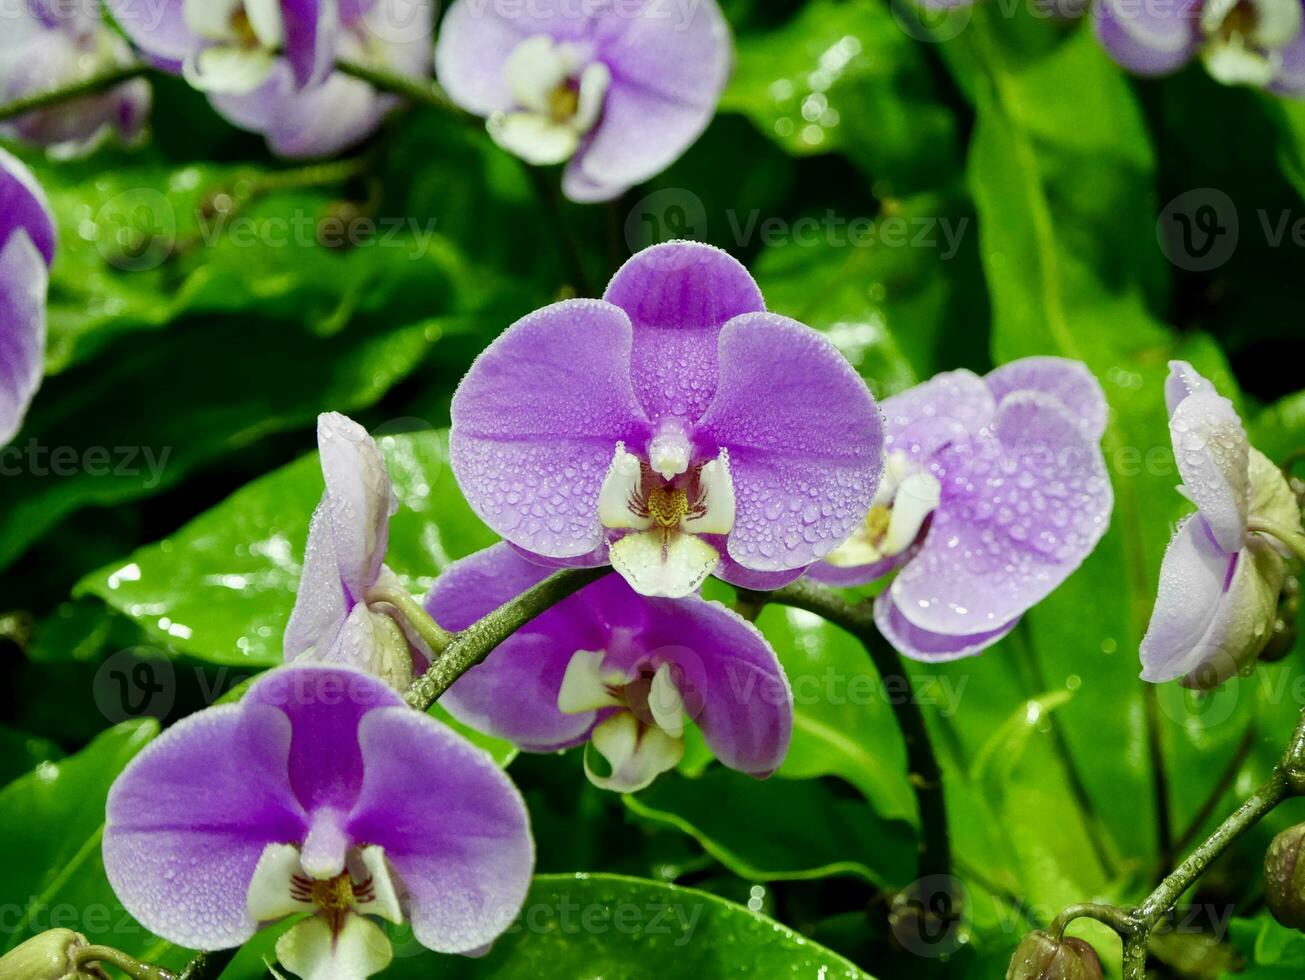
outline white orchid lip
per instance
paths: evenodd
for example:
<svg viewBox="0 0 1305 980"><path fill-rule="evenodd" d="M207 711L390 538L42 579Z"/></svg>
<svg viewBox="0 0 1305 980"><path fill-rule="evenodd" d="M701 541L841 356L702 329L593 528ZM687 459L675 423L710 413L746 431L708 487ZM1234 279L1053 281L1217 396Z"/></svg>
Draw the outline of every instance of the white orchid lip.
<svg viewBox="0 0 1305 980"><path fill-rule="evenodd" d="M546 35L534 35L520 42L509 54L504 71L516 109L494 113L487 122L488 131L499 145L532 164L543 166L564 162L577 151L584 136L597 124L611 79L609 70L602 62L590 60L581 46L570 42L556 42Z"/></svg>
<svg viewBox="0 0 1305 980"><path fill-rule="evenodd" d="M680 598L693 594L719 563L721 553L699 535L728 535L736 522L736 504L727 451L721 450L719 457L697 466L692 465L688 438L676 432L660 432L649 444L649 462L637 458L619 442L599 495L599 520L609 530L630 532L610 544L609 557L614 567L634 589L644 595Z"/></svg>
<svg viewBox="0 0 1305 980"><path fill-rule="evenodd" d="M280 937L276 946L279 962L304 980L325 980L337 976L367 977L386 968L393 954L384 932L366 916L374 916L398 924L404 921L397 888L381 847L364 846L350 850L343 869L329 873L314 874L305 867L301 850L292 844L276 843L268 845L259 859L248 890L247 902L250 916L257 924L304 912L312 913Z"/></svg>
<svg viewBox="0 0 1305 980"><path fill-rule="evenodd" d="M863 524L851 537L827 556L826 561L833 566L843 568L869 565L902 554L916 542L924 525L941 501L941 486L936 477L919 468L905 452L896 451L888 455L882 481Z"/></svg>
<svg viewBox="0 0 1305 980"><path fill-rule="evenodd" d="M690 718L675 666L671 662L643 663L630 672L605 664L606 654L601 651L577 651L569 662L558 697L558 709L567 715L614 708L591 732L590 749L605 761L609 774L599 774L587 748L584 768L590 781L601 788L631 793L647 787L658 775L674 767L684 755L683 735Z"/></svg>
<svg viewBox="0 0 1305 980"><path fill-rule="evenodd" d="M1214 78L1227 84L1267 85L1276 76L1282 65L1281 49L1299 34L1302 24L1302 10L1297 0L1211 0L1201 9L1200 26L1209 39L1202 57Z"/></svg>
<svg viewBox="0 0 1305 980"><path fill-rule="evenodd" d="M285 44L285 29L279 0L184 0L183 17L189 30L209 44L183 62L183 74L190 83L201 90L234 95L248 94L265 82L274 67L278 50Z"/></svg>

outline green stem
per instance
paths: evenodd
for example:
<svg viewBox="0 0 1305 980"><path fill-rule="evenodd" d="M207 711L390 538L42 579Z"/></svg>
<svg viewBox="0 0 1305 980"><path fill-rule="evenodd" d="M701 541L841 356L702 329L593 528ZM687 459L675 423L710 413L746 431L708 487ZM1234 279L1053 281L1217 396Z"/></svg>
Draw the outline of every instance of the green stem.
<svg viewBox="0 0 1305 980"><path fill-rule="evenodd" d="M58 105L86 96L96 94L147 74L150 69L147 64L138 63L114 67L61 87L32 94L0 106L0 123L38 110Z"/></svg>
<svg viewBox="0 0 1305 980"><path fill-rule="evenodd" d="M372 65L345 60L337 60L336 69L342 73L366 82L375 88L401 96L411 101L448 112L467 121L479 122L454 103L440 85L433 81L415 78L392 72Z"/></svg>
<svg viewBox="0 0 1305 980"><path fill-rule="evenodd" d="M408 704L425 712L465 672L483 661L496 647L528 622L580 589L609 573L611 568L604 566L597 568L572 569L558 572L500 607L466 629L454 635L442 654L437 656L425 674L412 682L405 695Z"/></svg>
<svg viewBox="0 0 1305 980"><path fill-rule="evenodd" d="M1097 905L1082 905L1069 907L1055 920L1054 927L1061 931L1074 918L1088 916L1110 925L1124 940L1122 970L1124 980L1144 980L1148 945L1153 932L1182 896L1197 880L1234 842L1290 796L1305 794L1305 711L1280 761L1267 781L1258 789L1174 870L1136 907L1128 911Z"/></svg>
<svg viewBox="0 0 1305 980"><path fill-rule="evenodd" d="M1248 530L1269 535L1290 550L1298 560L1305 562L1305 536L1281 523L1261 518L1253 518L1248 521Z"/></svg>
<svg viewBox="0 0 1305 980"><path fill-rule="evenodd" d="M238 948L201 953L191 960L178 976L176 980L217 980L221 975L227 966L236 956Z"/></svg>
<svg viewBox="0 0 1305 980"><path fill-rule="evenodd" d="M910 678L896 652L879 633L869 604L853 605L829 588L804 578L792 584L769 593L744 593L750 601L772 602L805 610L820 616L851 634L861 642L875 665L885 689L892 692L889 702L906 746L910 785L915 795L920 818L921 836L918 873L921 878L933 875L950 875L952 866L951 850L942 773Z"/></svg>
<svg viewBox="0 0 1305 980"><path fill-rule="evenodd" d="M1083 903L1067 907L1054 919L1048 929L1052 937L1058 940L1062 938L1065 929L1071 921L1080 918L1088 918L1104 923L1122 935L1127 935L1134 929L1135 923L1128 912L1114 906L1096 903Z"/></svg>
<svg viewBox="0 0 1305 980"><path fill-rule="evenodd" d="M79 967L90 964L105 964L113 967L134 980L177 980L177 976L170 971L152 964L144 963L118 950L103 945L89 945L80 948L73 955L74 964Z"/></svg>
<svg viewBox="0 0 1305 980"><path fill-rule="evenodd" d="M377 586L366 591L365 601L368 606L379 603L391 605L399 612L403 619L429 646L436 655L442 654L453 641L453 635L441 628L419 602L401 588Z"/></svg>

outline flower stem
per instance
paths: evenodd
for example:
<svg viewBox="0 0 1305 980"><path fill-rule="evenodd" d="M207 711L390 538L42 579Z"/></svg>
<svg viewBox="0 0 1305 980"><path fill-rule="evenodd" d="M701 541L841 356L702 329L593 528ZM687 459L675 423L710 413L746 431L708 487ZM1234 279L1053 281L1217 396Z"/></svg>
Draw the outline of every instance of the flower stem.
<svg viewBox="0 0 1305 980"><path fill-rule="evenodd" d="M96 94L147 74L151 68L142 62L127 65L119 65L61 87L31 94L0 106L0 122L23 116L31 112L61 104L86 96Z"/></svg>
<svg viewBox="0 0 1305 980"><path fill-rule="evenodd" d="M436 657L425 674L412 682L405 695L409 704L418 710L427 711L463 673L482 662L502 642L528 622L580 589L609 573L609 566L595 568L569 569L556 573L487 615L466 629L454 635L442 653Z"/></svg>
<svg viewBox="0 0 1305 980"><path fill-rule="evenodd" d="M1124 980L1145 980L1147 949L1152 933L1182 896L1220 855L1289 796L1305 795L1305 711L1279 763L1270 777L1135 908L1126 910L1097 905L1077 905L1066 908L1052 924L1058 935L1073 918L1090 917L1109 924L1124 940L1122 971Z"/></svg>
<svg viewBox="0 0 1305 980"><path fill-rule="evenodd" d="M214 952L202 952L192 959L178 976L176 980L216 980L222 973L238 952L238 947Z"/></svg>
<svg viewBox="0 0 1305 980"><path fill-rule="evenodd" d="M427 643L434 654L438 655L445 651L453 641L452 634L440 627L420 603L415 600L410 594L400 588L376 586L366 591L365 600L368 606L375 604L387 604L397 610L405 622Z"/></svg>
<svg viewBox="0 0 1305 980"><path fill-rule="evenodd" d="M105 964L113 967L134 980L177 980L177 975L170 971L152 964L144 963L118 950L103 945L89 945L80 948L73 955L74 964L79 967L91 964Z"/></svg>
<svg viewBox="0 0 1305 980"><path fill-rule="evenodd" d="M1284 546L1288 548L1298 560L1305 562L1305 536L1281 523L1261 518L1253 518L1248 521L1248 530L1269 535Z"/></svg>
<svg viewBox="0 0 1305 980"><path fill-rule="evenodd" d="M769 593L745 593L747 600L755 602L772 602L805 610L820 616L848 632L860 641L874 663L883 685L895 695L889 701L906 746L910 785L915 795L920 819L921 833L918 873L920 878L951 874L951 850L942 773L910 678L896 652L878 632L869 604L854 605L829 588L805 579Z"/></svg>
<svg viewBox="0 0 1305 980"><path fill-rule="evenodd" d="M440 85L432 80L421 79L392 72L372 65L346 60L337 60L336 69L341 73L368 83L377 89L399 95L411 101L448 112L466 120L476 122L475 118L466 113L452 101Z"/></svg>

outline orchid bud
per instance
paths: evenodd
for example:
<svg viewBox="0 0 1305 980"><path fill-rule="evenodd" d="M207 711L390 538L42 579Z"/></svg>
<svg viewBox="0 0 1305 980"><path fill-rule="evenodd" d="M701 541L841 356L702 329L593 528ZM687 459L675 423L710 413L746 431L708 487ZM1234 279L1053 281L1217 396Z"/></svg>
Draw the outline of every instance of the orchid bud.
<svg viewBox="0 0 1305 980"><path fill-rule="evenodd" d="M1068 937L1057 940L1044 931L1034 931L1025 936L1013 956L1006 976L1008 980L1102 980L1103 972L1099 959L1093 947L1084 940Z"/></svg>
<svg viewBox="0 0 1305 980"><path fill-rule="evenodd" d="M93 965L78 965L74 958L77 951L88 946L85 936L68 929L54 929L39 934L21 944L0 958L0 976L7 980L106 980L104 973Z"/></svg>
<svg viewBox="0 0 1305 980"><path fill-rule="evenodd" d="M1265 857L1265 879L1266 901L1275 919L1284 926L1300 930L1305 928L1305 867L1300 866L1299 861L1302 845L1305 841L1305 824L1298 824L1278 834L1270 844Z"/></svg>

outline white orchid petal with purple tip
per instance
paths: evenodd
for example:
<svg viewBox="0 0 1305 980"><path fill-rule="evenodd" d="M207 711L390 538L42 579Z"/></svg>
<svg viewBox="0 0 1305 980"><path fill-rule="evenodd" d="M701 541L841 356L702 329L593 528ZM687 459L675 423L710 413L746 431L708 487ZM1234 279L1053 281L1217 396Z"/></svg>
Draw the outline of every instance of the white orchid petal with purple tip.
<svg viewBox="0 0 1305 980"><path fill-rule="evenodd" d="M488 756L433 719L411 709L383 683L360 672L317 666L294 666L267 673L253 685L241 703L207 710L176 724L138 755L119 776L109 796L103 843L104 868L118 897L139 923L170 941L207 951L240 945L270 920L304 910L313 913L282 936L276 947L283 964L303 977L366 977L390 962L389 940L368 916L410 921L418 942L439 952L475 954L508 928L525 898L535 857L525 807L517 791Z"/></svg>
<svg viewBox="0 0 1305 980"><path fill-rule="evenodd" d="M506 149L537 165L567 162L562 189L575 201L608 200L665 169L696 139L711 119L732 65L730 32L714 0L704 0L680 11L648 0L631 4L575 4L551 0L511 9L469 0L456 0L443 21L436 50L436 75L452 99L468 111L486 117L490 133Z"/></svg>
<svg viewBox="0 0 1305 980"><path fill-rule="evenodd" d="M792 698L786 677L773 651L753 625L723 606L697 598L651 599L634 592L618 575L594 583L545 612L500 645L484 662L462 675L441 701L460 721L534 752L549 752L590 741L612 772L596 772L597 759L587 756L591 777L598 785L631 793L679 760L686 723L697 724L713 752L725 765L759 777L771 774L784 760L792 728ZM551 570L527 561L504 543L455 563L441 575L427 601L427 609L450 629L462 629L547 576Z"/></svg>
<svg viewBox="0 0 1305 980"><path fill-rule="evenodd" d="M401 582L384 564L391 518L399 508L382 454L371 436L359 424L335 412L319 416L318 443L326 489L311 521L298 594L283 638L286 660L304 659L365 669L400 687L411 681L414 671L426 668L431 650L390 615L387 603L370 601L367 593L375 588L402 590Z"/></svg>
<svg viewBox="0 0 1305 980"><path fill-rule="evenodd" d="M1301 535L1300 507L1280 470L1248 443L1244 429L1231 403L1186 362L1172 362L1166 390L1175 455L1183 482L1179 491L1196 505L1197 512L1185 520L1170 543L1162 564L1155 608L1140 649L1143 679L1157 683L1177 679L1190 688L1212 688L1252 665L1272 635L1290 549L1273 534Z"/></svg>
<svg viewBox="0 0 1305 980"><path fill-rule="evenodd" d="M629 261L614 277L603 300L569 300L541 309L514 324L478 358L453 397L451 446L453 469L468 500L483 520L515 546L549 561L589 564L610 545L610 560L632 585L646 594L685 597L711 572L743 588L790 581L845 539L860 522L876 491L881 467L882 422L865 384L825 337L794 321L765 312L760 292L744 268L722 251L695 243L671 243L646 250Z"/></svg>

